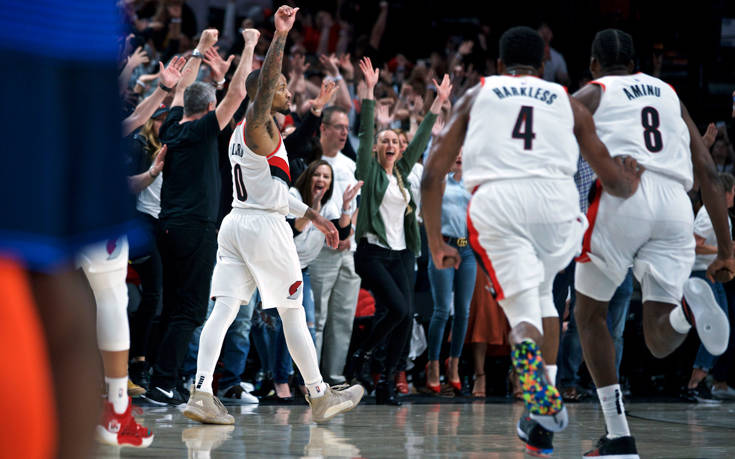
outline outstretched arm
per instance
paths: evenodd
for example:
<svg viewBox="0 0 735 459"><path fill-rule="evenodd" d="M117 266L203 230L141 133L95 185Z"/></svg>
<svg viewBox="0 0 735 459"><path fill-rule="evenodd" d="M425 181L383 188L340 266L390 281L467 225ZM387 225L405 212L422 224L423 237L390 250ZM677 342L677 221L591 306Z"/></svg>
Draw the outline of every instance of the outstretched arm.
<svg viewBox="0 0 735 459"><path fill-rule="evenodd" d="M619 157L613 160L606 147L597 136L593 119L588 109L571 96L569 97L574 117L574 132L582 155L596 173L606 191L612 195L623 198L628 198L636 191L643 170L632 157Z"/></svg>
<svg viewBox="0 0 735 459"><path fill-rule="evenodd" d="M239 63L228 89L227 93L216 109L216 115L220 130L226 126L232 118L235 112L239 107L246 95L245 81L252 68L252 63L253 53L258 41L260 34L258 30L254 29L247 29L242 32L245 44Z"/></svg>
<svg viewBox="0 0 735 459"><path fill-rule="evenodd" d="M215 29L207 29L202 32L198 45L195 50L199 53L199 56L192 55L183 70L184 76L177 86L172 105L172 107L179 106L183 106L184 102L184 92L196 79L199 72L199 68L203 57L206 51L217 42L219 32Z"/></svg>
<svg viewBox="0 0 735 459"><path fill-rule="evenodd" d="M273 99L280 80L284 50L288 33L293 25L298 8L293 8L283 5L277 11L275 15L275 23L276 31L269 47L259 75L257 92L253 97L253 103L249 108L246 116L247 122L245 126L246 132L246 145L257 154L265 156L271 153L279 135L273 123L271 111Z"/></svg>
<svg viewBox="0 0 735 459"><path fill-rule="evenodd" d="M728 222L727 208L714 163L708 150L705 146L699 132L682 102L681 107L682 116L689 130L690 138L690 144L695 175L699 183L703 201L711 220L717 241L717 259L707 268L707 276L713 281L724 282L731 279L735 273L735 261L733 257L733 249Z"/></svg>
<svg viewBox="0 0 735 459"><path fill-rule="evenodd" d="M471 89L459 100L447 124L437 137L432 147L431 153L425 163L421 186L422 212L427 238L434 264L439 269L452 267L459 268L460 259L458 251L443 240L441 230L442 205L444 181L446 175L455 161L464 141L469 120L470 111L479 92L480 86L476 86Z"/></svg>
<svg viewBox="0 0 735 459"><path fill-rule="evenodd" d="M140 103L132 114L123 120L122 127L122 136L124 137L128 135L144 124L153 114L158 108L169 92L182 78L181 70L186 62L186 59L182 57L174 57L164 70L163 64L159 63L160 67L159 78L159 87L149 96Z"/></svg>

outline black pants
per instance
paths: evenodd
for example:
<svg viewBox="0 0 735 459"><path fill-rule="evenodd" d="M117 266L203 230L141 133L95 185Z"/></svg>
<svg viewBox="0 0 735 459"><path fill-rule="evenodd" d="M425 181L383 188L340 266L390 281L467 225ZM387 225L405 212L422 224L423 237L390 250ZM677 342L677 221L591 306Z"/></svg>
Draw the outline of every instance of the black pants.
<svg viewBox="0 0 735 459"><path fill-rule="evenodd" d="M356 272L361 276L364 286L373 293L376 304L376 319L373 323L372 328L362 348L363 352L371 352L383 342L385 348L385 373L390 374L395 372L404 350L410 343L413 312L412 294L413 276L415 258L411 250L394 251L370 244L362 240L357 247L355 262Z"/></svg>
<svg viewBox="0 0 735 459"><path fill-rule="evenodd" d="M137 309L130 319L130 357L146 356L146 360L150 360L148 342L151 331L151 327L161 298L162 284L162 267L161 256L158 248L159 224L158 219L144 213L138 212L138 219L150 238L150 244L146 248L145 253L135 254L131 262L141 281L141 301Z"/></svg>
<svg viewBox="0 0 735 459"><path fill-rule="evenodd" d="M161 221L159 245L163 267L163 307L161 317L161 326L162 336L155 362L151 385L167 388L174 387L178 381L178 371L186 355L194 329L203 324L206 316L211 279L215 262L217 247L215 223L168 220Z"/></svg>

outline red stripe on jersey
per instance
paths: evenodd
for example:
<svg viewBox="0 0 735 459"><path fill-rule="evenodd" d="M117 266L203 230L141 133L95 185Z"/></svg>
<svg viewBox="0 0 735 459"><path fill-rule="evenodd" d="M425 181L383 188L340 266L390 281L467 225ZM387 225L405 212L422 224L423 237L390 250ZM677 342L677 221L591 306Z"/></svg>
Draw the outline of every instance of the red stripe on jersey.
<svg viewBox="0 0 735 459"><path fill-rule="evenodd" d="M496 300L501 300L505 298L503 290L498 280L490 259L484 248L480 245L479 238L479 234L472 222L470 216L470 210L471 202L467 212L467 221L470 244L475 253L480 259L482 261L481 265L489 276L493 285L497 295Z"/></svg>
<svg viewBox="0 0 735 459"><path fill-rule="evenodd" d="M604 91L606 90L606 86L602 83L597 81L592 81L588 84L593 84L599 86Z"/></svg>
<svg viewBox="0 0 735 459"><path fill-rule="evenodd" d="M595 196L587 211L587 218L589 223L589 227L585 233L583 240L583 246L582 253L574 260L580 263L586 263L590 261L589 253L591 250L591 239L599 207L600 200L602 193L602 186L599 178L595 183Z"/></svg>
<svg viewBox="0 0 735 459"><path fill-rule="evenodd" d="M481 86L484 86L485 82L485 77L481 77L480 84L481 82Z"/></svg>
<svg viewBox="0 0 735 459"><path fill-rule="evenodd" d="M265 158L269 159L274 155L277 153L281 146L282 140L281 136L279 134L279 141L278 145L274 151Z"/></svg>
<svg viewBox="0 0 735 459"><path fill-rule="evenodd" d="M288 178L290 184L291 178L290 173L290 169L288 164L283 158L276 156L272 156L266 160L271 167L275 167L285 173Z"/></svg>
<svg viewBox="0 0 735 459"><path fill-rule="evenodd" d="M665 82L666 84L670 86L672 90L676 93L676 89L673 87L674 86L670 84Z"/></svg>

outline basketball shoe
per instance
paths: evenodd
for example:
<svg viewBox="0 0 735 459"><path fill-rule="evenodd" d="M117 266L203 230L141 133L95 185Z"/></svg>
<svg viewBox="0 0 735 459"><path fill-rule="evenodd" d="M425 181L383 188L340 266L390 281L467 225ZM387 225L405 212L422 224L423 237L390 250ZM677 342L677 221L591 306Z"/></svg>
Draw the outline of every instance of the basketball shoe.
<svg viewBox="0 0 735 459"><path fill-rule="evenodd" d="M307 395L306 399L312 409L312 419L318 423L325 422L337 415L351 410L358 405L365 392L364 388L360 385L349 386L347 384L331 387L327 385L326 393L322 397L312 398Z"/></svg>
<svg viewBox="0 0 735 459"><path fill-rule="evenodd" d="M539 457L549 457L553 452L553 432L546 429L530 417L530 412L526 409L517 423L517 433L520 439L525 443L526 451L529 455Z"/></svg>
<svg viewBox="0 0 735 459"><path fill-rule="evenodd" d="M183 412L184 416L201 423L207 424L234 425L234 417L230 415L225 407L216 396L207 392L199 391L192 385L190 397Z"/></svg>
<svg viewBox="0 0 735 459"><path fill-rule="evenodd" d="M105 401L104 406L102 422L96 427L96 433L98 441L105 444L117 446L125 446L145 448L151 445L154 435L151 430L138 424L132 415L133 406L129 397L127 410L122 414L115 414L112 403ZM135 409L139 412L139 408Z"/></svg>
<svg viewBox="0 0 735 459"><path fill-rule="evenodd" d="M607 435L603 435L598 442L595 448L585 453L583 457L595 457L621 459L639 459L634 438L631 436L619 437L612 439L608 438Z"/></svg>
<svg viewBox="0 0 735 459"><path fill-rule="evenodd" d="M702 279L693 277L686 280L684 287L684 300L682 304L686 318L696 329L702 343L709 353L715 356L723 354L727 348L729 340L729 322L727 316L719 306L709 285Z"/></svg>

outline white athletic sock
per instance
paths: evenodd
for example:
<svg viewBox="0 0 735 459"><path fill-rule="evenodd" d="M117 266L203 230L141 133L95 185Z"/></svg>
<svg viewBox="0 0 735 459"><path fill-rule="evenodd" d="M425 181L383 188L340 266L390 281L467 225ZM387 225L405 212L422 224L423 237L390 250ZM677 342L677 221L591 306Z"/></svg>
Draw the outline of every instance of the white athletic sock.
<svg viewBox="0 0 735 459"><path fill-rule="evenodd" d="M556 380L557 372L558 368L556 364L552 365L545 365L547 377L551 385L556 386Z"/></svg>
<svg viewBox="0 0 735 459"><path fill-rule="evenodd" d="M212 312L203 327L200 338L197 362L197 373L195 379L195 386L196 390L206 392L212 394L212 377L222 346L223 341L227 330L234 320L239 310L240 303L237 299L230 297L217 297Z"/></svg>
<svg viewBox="0 0 735 459"><path fill-rule="evenodd" d="M630 436L630 432L625 415L622 396L622 392L619 384L615 384L597 389L598 397L600 401L605 419L607 430L607 437L612 439L619 437Z"/></svg>
<svg viewBox="0 0 735 459"><path fill-rule="evenodd" d="M672 326L674 330L681 334L685 334L689 332L691 325L687 319L683 309L683 305L679 305L672 309L669 315L669 321Z"/></svg>
<svg viewBox="0 0 735 459"><path fill-rule="evenodd" d="M311 384L306 384L307 391L310 398L317 398L321 397L326 393L327 387L326 383L320 381L319 383Z"/></svg>
<svg viewBox="0 0 735 459"><path fill-rule="evenodd" d="M117 414L123 414L127 409L129 400L127 392L127 387L128 377L126 376L121 378L113 378L105 377L105 381L107 388L107 399L113 406L114 412Z"/></svg>
<svg viewBox="0 0 735 459"><path fill-rule="evenodd" d="M312 398L324 395L326 388L319 369L315 347L307 326L305 314L303 307L297 308L277 308L283 324L283 331L285 336L288 349L305 382L309 394Z"/></svg>

